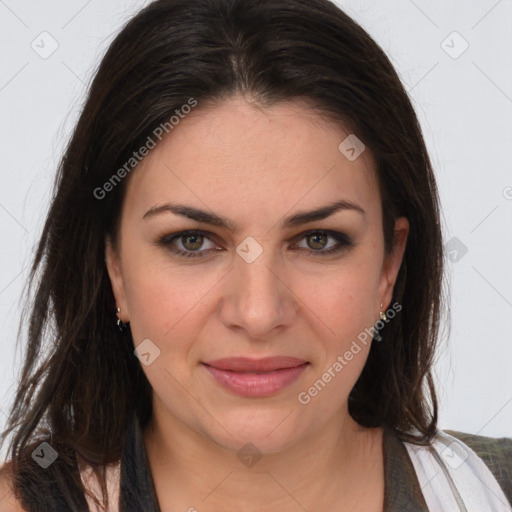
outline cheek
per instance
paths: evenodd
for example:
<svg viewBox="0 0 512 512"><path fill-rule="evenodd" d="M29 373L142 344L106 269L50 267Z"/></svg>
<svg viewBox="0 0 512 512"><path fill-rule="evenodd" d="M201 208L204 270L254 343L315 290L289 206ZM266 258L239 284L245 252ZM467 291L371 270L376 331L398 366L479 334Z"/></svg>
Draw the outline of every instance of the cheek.
<svg viewBox="0 0 512 512"><path fill-rule="evenodd" d="M375 274L367 268L354 268L348 271L333 272L331 276L322 280L315 280L318 293L309 293L309 298L306 302L308 307L304 309L308 318L309 328L315 330L317 343L313 353L317 358L313 375L299 395L299 400L302 404L313 403L315 414L330 416L347 400L350 392L362 372L370 350L373 336L373 328L375 320L374 301L376 290Z"/></svg>
<svg viewBox="0 0 512 512"><path fill-rule="evenodd" d="M310 329L315 330L317 363L313 378L309 384L312 387L305 390L306 398L318 395L319 399L315 401L317 407L328 407L347 399L350 392L362 371L367 359L371 346L376 318L375 305L378 288L379 266L377 259L370 252L365 255L359 253L358 258L348 259L342 264L329 272L311 277L302 277L296 281L301 283L299 295L307 305L303 310Z"/></svg>
<svg viewBox="0 0 512 512"><path fill-rule="evenodd" d="M127 247L127 253L131 255L124 260L125 287L130 317L130 323L135 345L147 337L163 348L165 344L169 345L168 340L172 340L172 351L181 351L192 339L201 326L198 320L204 300L219 279L209 273L201 272L200 267L183 269L171 264L161 257L155 257L154 253L150 256L142 250L138 251Z"/></svg>
<svg viewBox="0 0 512 512"><path fill-rule="evenodd" d="M356 336L363 329L373 324L376 319L374 310L375 299L378 287L378 278L375 269L367 265L355 264L353 265L344 265L326 272L312 276L303 275L297 278L295 289L303 304L308 307L303 308L305 314L314 314L325 327L328 333L337 340L338 346L349 338Z"/></svg>

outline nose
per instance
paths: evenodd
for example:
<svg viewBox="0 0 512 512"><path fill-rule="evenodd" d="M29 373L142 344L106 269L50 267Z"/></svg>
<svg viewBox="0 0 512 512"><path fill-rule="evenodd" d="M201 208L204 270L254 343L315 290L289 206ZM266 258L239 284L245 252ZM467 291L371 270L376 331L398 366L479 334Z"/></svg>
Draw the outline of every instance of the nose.
<svg viewBox="0 0 512 512"><path fill-rule="evenodd" d="M234 262L234 267L228 275L228 282L225 289L220 313L222 321L227 328L242 330L245 336L251 339L268 339L276 331L292 324L300 308L299 302L285 276L282 265L273 257L270 250L264 250L256 260L250 263L237 255Z"/></svg>

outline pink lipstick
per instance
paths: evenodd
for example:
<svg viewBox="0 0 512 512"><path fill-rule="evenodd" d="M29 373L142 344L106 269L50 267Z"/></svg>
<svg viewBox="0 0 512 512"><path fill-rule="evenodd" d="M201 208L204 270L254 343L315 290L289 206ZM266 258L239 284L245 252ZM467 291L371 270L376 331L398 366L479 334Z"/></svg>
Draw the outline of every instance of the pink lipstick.
<svg viewBox="0 0 512 512"><path fill-rule="evenodd" d="M245 397L264 397L274 395L296 380L310 363L294 357L282 356L260 359L253 359L242 357L234 357L205 362L203 364L216 381L224 387L237 395Z"/></svg>

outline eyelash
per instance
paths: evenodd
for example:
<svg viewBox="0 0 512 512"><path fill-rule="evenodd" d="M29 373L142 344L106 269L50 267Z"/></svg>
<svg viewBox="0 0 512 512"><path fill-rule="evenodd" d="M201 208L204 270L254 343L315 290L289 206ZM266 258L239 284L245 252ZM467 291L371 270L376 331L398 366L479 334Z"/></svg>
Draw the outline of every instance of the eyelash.
<svg viewBox="0 0 512 512"><path fill-rule="evenodd" d="M339 244L333 248L326 250L320 250L304 249L315 256L328 256L339 252L346 248L355 246L355 245L351 238L343 233L327 230L311 230L300 235L299 241L313 234L324 234L335 239ZM198 230L189 230L167 235L158 240L157 244L164 246L173 253L183 258L198 257L204 257L204 253L216 249L212 249L200 251L184 251L180 249L169 248L174 240L190 235L202 235L209 239L207 232Z"/></svg>

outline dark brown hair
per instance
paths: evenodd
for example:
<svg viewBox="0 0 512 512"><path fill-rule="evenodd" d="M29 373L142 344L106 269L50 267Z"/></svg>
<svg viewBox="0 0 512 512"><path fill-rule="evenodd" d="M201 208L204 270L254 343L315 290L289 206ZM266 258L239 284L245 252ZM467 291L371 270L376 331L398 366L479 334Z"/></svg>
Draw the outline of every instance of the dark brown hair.
<svg viewBox="0 0 512 512"><path fill-rule="evenodd" d="M385 426L393 428L403 440L426 445L435 434L437 423L437 401L431 372L442 305L443 250L438 195L432 168L414 109L390 61L372 38L356 23L328 0L157 0L134 16L114 39L96 71L83 109L58 169L54 194L32 268L30 310L25 318L29 325L24 363L3 442L12 435L9 447L16 487L29 510L38 510L40 498L30 492L29 479L43 478L40 472L32 474L29 447L45 434L60 456L50 468L68 503L79 503L77 496L84 491L76 470L76 454L99 466L119 460L126 427L135 412L142 426L151 418L151 388L134 354L132 336L116 331L114 298L105 264L105 237L116 233L127 177L100 200L92 193L114 174L159 126L192 97L201 105L241 92L263 108L287 100L306 99L320 113L336 120L362 140L375 159L382 203L385 250L392 250L394 218L406 216L411 228L392 300L402 305L402 311L380 331L383 341L373 344L365 367L349 397L349 414L364 427Z"/></svg>

